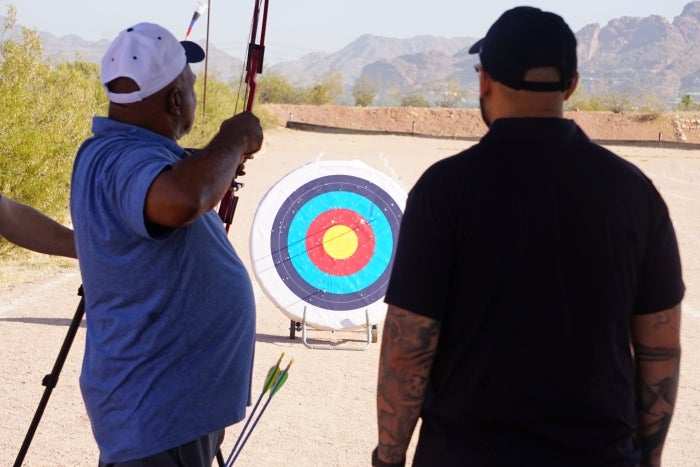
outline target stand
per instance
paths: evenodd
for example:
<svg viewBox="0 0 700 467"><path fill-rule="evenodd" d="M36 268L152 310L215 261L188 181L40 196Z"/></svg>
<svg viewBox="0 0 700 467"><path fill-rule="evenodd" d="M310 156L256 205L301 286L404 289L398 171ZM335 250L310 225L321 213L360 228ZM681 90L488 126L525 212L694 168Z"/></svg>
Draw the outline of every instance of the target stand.
<svg viewBox="0 0 700 467"><path fill-rule="evenodd" d="M290 320L290 338L294 339L297 331L301 331L304 346L317 349L343 349L364 350L377 340L377 323L385 317L386 306L383 302L390 274L406 197L405 191L391 178L359 161L326 161L310 163L291 172L274 185L263 198L256 212L251 230L250 251L256 278L264 292ZM358 331L367 335L365 347L337 345L311 345L307 338L309 328L322 331Z"/></svg>
<svg viewBox="0 0 700 467"><path fill-rule="evenodd" d="M307 333L308 329L306 319L306 309L301 323L290 319L290 339L295 339L295 335L297 331L301 331L302 335L302 341L305 347L312 349L337 350L367 350L372 344L377 342L378 336L377 325L370 322L369 317L369 313L367 313L367 320L365 328L357 332L365 334L366 338L365 345L361 346L357 345L329 344L312 344L308 342ZM335 330L328 331L335 334L336 330Z"/></svg>

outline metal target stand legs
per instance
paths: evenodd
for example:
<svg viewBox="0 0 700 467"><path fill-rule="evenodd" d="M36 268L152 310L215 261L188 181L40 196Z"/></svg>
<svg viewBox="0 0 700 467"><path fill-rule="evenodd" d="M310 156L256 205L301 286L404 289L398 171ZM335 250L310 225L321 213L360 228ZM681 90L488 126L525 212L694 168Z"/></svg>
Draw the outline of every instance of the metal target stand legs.
<svg viewBox="0 0 700 467"><path fill-rule="evenodd" d="M326 344L309 344L307 338L307 332L306 307L304 307L303 317L301 322L290 320L290 339L295 339L295 335L297 331L302 331L302 341L305 347L312 349L331 350L353 350L358 351L367 350L372 344L377 342L377 324L370 324L369 315L369 311L365 309L366 324L364 328L361 332L365 333L366 337L365 345L361 346L337 344L338 345ZM336 331L328 331L333 333Z"/></svg>

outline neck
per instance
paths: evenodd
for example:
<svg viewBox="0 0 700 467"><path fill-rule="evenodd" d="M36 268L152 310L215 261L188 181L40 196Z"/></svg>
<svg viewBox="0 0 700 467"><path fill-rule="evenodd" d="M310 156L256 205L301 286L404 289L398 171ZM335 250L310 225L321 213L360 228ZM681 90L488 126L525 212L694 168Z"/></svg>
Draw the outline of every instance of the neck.
<svg viewBox="0 0 700 467"><path fill-rule="evenodd" d="M489 118L493 121L499 118L563 118L563 111L564 103L573 93L578 82L578 74L572 79L570 87L564 91L542 92L513 89L493 80L488 73L482 73L480 83L482 97L488 97L487 110ZM526 81L539 82L552 82L560 79L559 71L554 68L547 67L530 69L525 75Z"/></svg>
<svg viewBox="0 0 700 467"><path fill-rule="evenodd" d="M539 92L516 90L505 87L500 86L493 94L494 103L491 116L493 120L500 118L563 118L563 108L565 96L563 92Z"/></svg>
<svg viewBox="0 0 700 467"><path fill-rule="evenodd" d="M150 131L175 141L177 140L173 127L169 122L168 118L161 112L156 111L148 104L144 105L143 101L131 104L118 104L110 102L109 106L108 117L113 120L124 123L133 125Z"/></svg>

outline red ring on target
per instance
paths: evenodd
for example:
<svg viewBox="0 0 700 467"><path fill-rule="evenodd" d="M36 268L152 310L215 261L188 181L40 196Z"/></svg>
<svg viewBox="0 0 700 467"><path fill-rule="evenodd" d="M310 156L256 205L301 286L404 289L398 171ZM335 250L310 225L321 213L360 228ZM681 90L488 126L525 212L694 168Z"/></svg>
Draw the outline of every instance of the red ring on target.
<svg viewBox="0 0 700 467"><path fill-rule="evenodd" d="M365 218L358 213L348 209L339 208L328 210L317 217L309 226L306 237L306 248L309 258L315 266L325 273L335 276L348 276L361 270L368 264L374 253L376 243L373 230Z"/></svg>

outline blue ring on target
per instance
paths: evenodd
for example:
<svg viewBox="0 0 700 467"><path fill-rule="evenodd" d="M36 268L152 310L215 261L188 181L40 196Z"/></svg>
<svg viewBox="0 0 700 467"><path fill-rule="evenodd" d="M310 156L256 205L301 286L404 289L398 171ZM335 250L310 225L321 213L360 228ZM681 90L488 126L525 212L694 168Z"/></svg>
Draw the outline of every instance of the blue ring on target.
<svg viewBox="0 0 700 467"><path fill-rule="evenodd" d="M391 235L391 227L384 213L373 203L368 199L355 193L343 192L344 207L352 206L356 212L362 212L364 218L369 213L370 224L374 233L376 244L375 253L370 259L367 265L355 274L341 277L330 275L317 267L306 252L305 237L311 222L329 208L338 197L335 192L322 194L310 200L301 211L297 212L292 221L289 229L288 252L295 269L305 281L316 288L325 290L331 293L347 293L347 283L355 284L355 290L363 290L379 279L386 269L390 262L393 249L393 241Z"/></svg>
<svg viewBox="0 0 700 467"><path fill-rule="evenodd" d="M390 274L402 215L400 207L382 188L361 178L347 175L331 175L313 180L301 186L284 201L274 220L270 244L274 264L279 276L288 288L301 299L319 308L340 311L358 309L384 297ZM373 232L376 245L373 255L365 266L356 273L345 276L335 276L322 271L314 264L306 251L305 242L309 226L320 215L329 210L338 208L353 211L366 219Z"/></svg>

